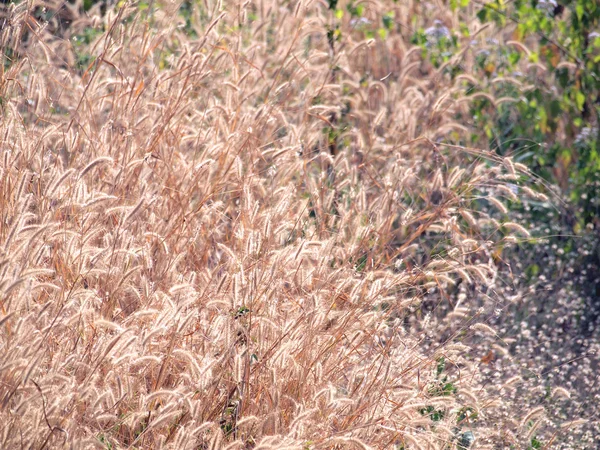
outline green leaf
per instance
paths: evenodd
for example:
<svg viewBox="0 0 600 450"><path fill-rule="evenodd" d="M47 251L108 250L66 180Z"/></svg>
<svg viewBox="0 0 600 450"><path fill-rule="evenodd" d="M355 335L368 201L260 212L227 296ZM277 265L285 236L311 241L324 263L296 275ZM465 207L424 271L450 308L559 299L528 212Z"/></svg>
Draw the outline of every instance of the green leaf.
<svg viewBox="0 0 600 450"><path fill-rule="evenodd" d="M486 22L488 13L487 8L483 7L477 14L477 16L481 22Z"/></svg>
<svg viewBox="0 0 600 450"><path fill-rule="evenodd" d="M394 12L390 12L383 15L382 20L384 26L387 30L391 30L394 24Z"/></svg>
<svg viewBox="0 0 600 450"><path fill-rule="evenodd" d="M583 110L583 107L585 103L585 95L580 91L576 91L575 94L575 99L577 107L580 111Z"/></svg>
<svg viewBox="0 0 600 450"><path fill-rule="evenodd" d="M540 449L542 448L542 444L541 441L538 440L536 436L534 436L531 440L531 444L530 448L533 449Z"/></svg>
<svg viewBox="0 0 600 450"><path fill-rule="evenodd" d="M547 115L546 110L542 107L540 107L538 111L539 119L539 124L540 130L542 133L546 133L548 127L547 126Z"/></svg>
<svg viewBox="0 0 600 450"><path fill-rule="evenodd" d="M521 57L521 53L517 51L513 51L508 54L508 59L511 66L513 66L517 64Z"/></svg>
<svg viewBox="0 0 600 450"><path fill-rule="evenodd" d="M236 319L242 317L247 314L251 312L250 309L245 306L242 306L235 312L234 317Z"/></svg>
<svg viewBox="0 0 600 450"><path fill-rule="evenodd" d="M352 1L347 4L346 8L349 13L350 13L351 17L361 17L363 12L364 12L364 8L363 5L361 5L355 6L354 2Z"/></svg>
<svg viewBox="0 0 600 450"><path fill-rule="evenodd" d="M470 37L470 31L467 25L463 23L460 23L460 31L463 37Z"/></svg>
<svg viewBox="0 0 600 450"><path fill-rule="evenodd" d="M540 271L540 267L536 264L533 264L526 268L526 273L530 279L532 278L536 278Z"/></svg>
<svg viewBox="0 0 600 450"><path fill-rule="evenodd" d="M355 265L355 269L357 272L361 272L365 270L367 263L367 255L365 254L360 257Z"/></svg>
<svg viewBox="0 0 600 450"><path fill-rule="evenodd" d="M550 114L552 118L558 117L561 112L561 106L559 101L555 99L550 102Z"/></svg>
<svg viewBox="0 0 600 450"><path fill-rule="evenodd" d="M337 9L335 12L335 17L339 20L341 20L343 18L344 12L342 9Z"/></svg>
<svg viewBox="0 0 600 450"><path fill-rule="evenodd" d="M439 359L438 357L436 371L438 377L442 374L445 368L445 359L444 357L440 357Z"/></svg>

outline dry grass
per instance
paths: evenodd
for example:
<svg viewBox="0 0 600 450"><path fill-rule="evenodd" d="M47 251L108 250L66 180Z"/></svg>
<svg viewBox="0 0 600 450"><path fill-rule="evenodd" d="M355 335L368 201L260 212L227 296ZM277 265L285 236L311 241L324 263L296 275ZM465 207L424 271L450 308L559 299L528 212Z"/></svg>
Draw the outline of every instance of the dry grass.
<svg viewBox="0 0 600 450"><path fill-rule="evenodd" d="M439 143L450 133L460 138L466 129L450 120L461 107L461 87L425 65L402 33L369 41L346 16L339 20L320 2L202 2L184 22L179 3L163 3L151 17L128 2L101 15L97 6L87 15L49 3L47 21L34 19L34 2L6 6L0 45L6 49L0 89L3 113L0 128L0 448L243 448L268 449L457 448L463 433L470 430L481 448L514 439L485 420L500 400L481 383L481 364L455 338L478 333L494 337L486 324L468 328L481 319L468 300L494 283L502 245L528 233L520 224L497 222L481 204L506 212L504 199L515 194L503 184L514 179L519 167L483 152ZM417 308L428 293L451 305L459 324L435 344L427 335L430 319ZM393 9L399 22L409 23L419 4L369 4L365 15L374 22ZM341 38L328 41L327 30L340 23ZM86 44L81 36L90 27L98 31ZM523 411L523 415L540 419L540 411ZM461 416L478 412L478 422ZM514 430L528 428L515 419ZM444 412L432 421L431 410Z"/></svg>

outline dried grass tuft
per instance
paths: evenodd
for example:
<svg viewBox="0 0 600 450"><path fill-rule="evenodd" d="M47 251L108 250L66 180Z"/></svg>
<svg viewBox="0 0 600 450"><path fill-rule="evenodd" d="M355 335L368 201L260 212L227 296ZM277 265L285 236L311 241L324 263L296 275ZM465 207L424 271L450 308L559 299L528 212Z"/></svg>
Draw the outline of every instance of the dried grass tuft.
<svg viewBox="0 0 600 450"><path fill-rule="evenodd" d="M0 130L0 448L79 447L205 449L391 448L405 443L414 448L446 448L455 444L457 420L469 405L476 405L482 421L471 424L481 442L503 439L484 416L497 403L487 397L481 367L455 339L470 329L472 314L458 307L488 289L496 273L493 254L503 243L489 241L498 228L476 202L485 197L504 214L509 210L489 192L517 197L498 175L503 167L515 176L526 168L479 150L439 144L450 133L467 136L468 130L453 119L468 110L460 80L450 80L428 67L401 32L368 41L345 14L338 39L327 35L335 16L320 2L207 2L186 11L186 3L157 2L157 10L144 10L129 1L83 11L81 3L44 2L47 19L36 17L32 1L2 6L4 21L0 42L14 57L4 57L0 88L3 109ZM438 326L436 316L423 316L418 308L434 294L446 300L457 294L460 300L442 339L433 347L428 332ZM365 3L365 19L375 21L391 10L398 21L418 16L425 26L438 17L410 1ZM466 396L440 386L439 365L447 351L445 380ZM495 333L485 324L471 327L489 337ZM507 221L505 228L529 235L522 226Z"/></svg>

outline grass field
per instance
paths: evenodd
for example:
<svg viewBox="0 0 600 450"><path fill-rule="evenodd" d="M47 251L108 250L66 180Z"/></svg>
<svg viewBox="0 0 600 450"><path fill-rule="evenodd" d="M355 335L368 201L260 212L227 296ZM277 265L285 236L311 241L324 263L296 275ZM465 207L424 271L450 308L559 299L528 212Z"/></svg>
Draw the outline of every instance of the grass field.
<svg viewBox="0 0 600 450"><path fill-rule="evenodd" d="M3 5L0 150L0 448L203 449L398 449L594 448L568 440L580 424L577 416L550 419L548 404L557 412L571 393L559 385L544 394L544 403L522 392L523 374L511 369L510 342L489 325L516 299L493 289L509 279L504 251L531 237L528 228L512 218L509 205L526 199L547 202L526 166L467 145L471 130L455 118L468 113L465 76L453 79L421 58L421 50L410 43L410 29L396 24L417 24L437 33L453 15L436 2L393 1L358 4L273 0L238 2L200 1L102 4L27 1ZM492 301L494 308L482 307L482 298Z"/></svg>

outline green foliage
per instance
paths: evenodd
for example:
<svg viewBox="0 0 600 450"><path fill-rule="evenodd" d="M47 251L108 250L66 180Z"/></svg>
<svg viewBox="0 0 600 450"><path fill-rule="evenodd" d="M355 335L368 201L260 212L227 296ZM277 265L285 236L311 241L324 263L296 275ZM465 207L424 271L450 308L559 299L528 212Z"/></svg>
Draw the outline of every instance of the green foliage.
<svg viewBox="0 0 600 450"><path fill-rule="evenodd" d="M429 390L429 394L433 396L449 396L455 394L457 391L457 389L453 382L445 382L446 378L444 378L444 382L441 382L431 386Z"/></svg>
<svg viewBox="0 0 600 450"><path fill-rule="evenodd" d="M392 30L394 23L394 12L390 12L383 15L382 20L383 26L388 30Z"/></svg>
<svg viewBox="0 0 600 450"><path fill-rule="evenodd" d="M444 357L437 358L437 363L435 369L435 374L436 380L428 386L428 393L430 397L450 396L455 395L458 390L453 382L448 381L448 376L443 374L446 368L446 362ZM442 420L446 416L447 412L445 408L437 408L431 405L425 407L420 409L419 412L424 416L429 416L434 423Z"/></svg>
<svg viewBox="0 0 600 450"><path fill-rule="evenodd" d="M529 447L528 445L528 450L534 450L541 449L542 447L542 443L535 435L531 440Z"/></svg>
<svg viewBox="0 0 600 450"><path fill-rule="evenodd" d="M454 30L449 29L441 23L436 21L433 26L425 29L421 28L414 32L411 38L411 43L420 46L423 51L423 57L428 60L437 68L441 67L444 63L448 62L453 55L460 49L459 40L460 33Z"/></svg>
<svg viewBox="0 0 600 450"><path fill-rule="evenodd" d="M351 0L346 7L351 16L351 17L356 18L362 17L364 13L365 9L364 5L362 4L356 4L352 1Z"/></svg>
<svg viewBox="0 0 600 450"><path fill-rule="evenodd" d="M354 267L357 272L363 272L365 269L367 264L368 256L367 254L363 254L363 255L359 257Z"/></svg>
<svg viewBox="0 0 600 450"><path fill-rule="evenodd" d="M111 450L115 448L113 444L110 441L104 434L100 434L97 438L99 442L103 444L106 448L107 450Z"/></svg>
<svg viewBox="0 0 600 450"><path fill-rule="evenodd" d="M436 375L438 377L442 374L445 368L445 359L446 358L442 357L437 360Z"/></svg>
<svg viewBox="0 0 600 450"><path fill-rule="evenodd" d="M95 57L88 52L90 45L98 38L104 34L104 26L100 27L86 27L81 34L75 35L72 39L72 43L76 58L76 66L81 71L86 71L95 60Z"/></svg>
<svg viewBox="0 0 600 450"><path fill-rule="evenodd" d="M457 424L461 424L466 421L476 421L478 417L478 415L476 411L471 407L463 407L458 411L457 418Z"/></svg>
<svg viewBox="0 0 600 450"><path fill-rule="evenodd" d="M179 9L179 13L185 20L185 24L184 29L187 35L191 37L197 37L197 34L193 26L193 11L195 6L195 2L188 0L184 0L181 4Z"/></svg>
<svg viewBox="0 0 600 450"><path fill-rule="evenodd" d="M517 80L518 84L510 81L497 83L489 91L494 97L512 99L499 105L495 111L488 104L474 102L472 111L476 126L484 129L491 143L500 153L518 155L516 160L526 162L535 172L551 182L558 184L580 210L578 227L582 227L599 218L600 204L594 195L600 182L599 131L600 113L600 36L597 31L600 26L600 7L595 0L560 0L556 3L519 0L511 4L495 2L484 5L477 15L482 22L499 22L495 19L497 15L510 19L508 23L515 28L510 37L515 43L509 46L499 45L479 54L478 66L487 78L510 77Z"/></svg>
<svg viewBox="0 0 600 450"><path fill-rule="evenodd" d="M600 226L600 201L595 194L600 187L600 24L600 7L596 0L558 0L554 2L540 2L533 0L519 0L512 2L497 0L477 5L475 13L481 25L492 24L496 27L493 34L498 39L481 37L471 42L468 25L473 23L468 0L452 0L450 4L461 20L458 29L449 29L439 21L427 29L421 28L414 32L411 42L421 47L424 58L453 77L464 71L462 64L447 64L466 44L472 48L474 57L474 77L480 82L476 85L464 81L464 90L472 96L470 115L475 132L471 137L473 145L490 146L503 155L512 155L516 161L527 164L535 174L560 187L578 211L574 231L582 230L586 224L595 222Z"/></svg>
<svg viewBox="0 0 600 450"><path fill-rule="evenodd" d="M235 311L234 316L235 319L242 317L251 312L251 311L248 307L244 306L242 306Z"/></svg>
<svg viewBox="0 0 600 450"><path fill-rule="evenodd" d="M434 422L438 422L442 420L445 416L446 412L442 409L437 409L430 405L428 406L420 409L419 412L424 416L429 416L432 421Z"/></svg>
<svg viewBox="0 0 600 450"><path fill-rule="evenodd" d="M100 10L101 14L105 13L108 6L115 3L114 1L106 0L83 0L82 4L83 8L83 11L87 12L91 10L95 5L100 5ZM75 1L73 0L69 0L70 3L75 3Z"/></svg>
<svg viewBox="0 0 600 450"><path fill-rule="evenodd" d="M456 394L457 390L456 386L452 382L448 381L448 376L443 374L446 367L445 358L441 357L437 360L436 371L436 377L437 381L431 384L428 389L429 395L434 397L443 396L448 396Z"/></svg>

